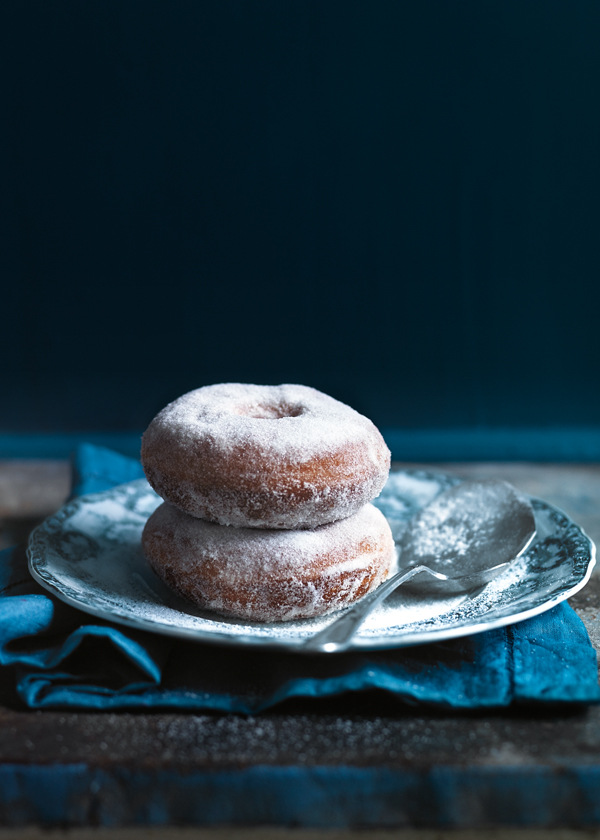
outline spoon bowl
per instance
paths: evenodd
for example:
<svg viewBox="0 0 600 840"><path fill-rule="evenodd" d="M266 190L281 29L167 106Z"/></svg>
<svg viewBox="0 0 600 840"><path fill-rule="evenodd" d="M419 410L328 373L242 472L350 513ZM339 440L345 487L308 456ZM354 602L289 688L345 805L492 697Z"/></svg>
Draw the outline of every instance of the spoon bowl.
<svg viewBox="0 0 600 840"><path fill-rule="evenodd" d="M348 647L355 633L374 608L402 584L428 596L448 597L471 592L486 585L508 568L512 561L522 554L532 542L536 532L533 510L529 501L507 482L495 480L464 481L440 494L411 520L399 543L399 571L343 613L323 630L310 638L303 644L303 650L313 652L338 652Z"/></svg>

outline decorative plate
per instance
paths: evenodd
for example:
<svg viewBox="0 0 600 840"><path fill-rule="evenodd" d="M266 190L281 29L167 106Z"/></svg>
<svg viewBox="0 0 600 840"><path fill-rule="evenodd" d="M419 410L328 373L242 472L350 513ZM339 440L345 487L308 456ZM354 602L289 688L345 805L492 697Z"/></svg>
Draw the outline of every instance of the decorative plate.
<svg viewBox="0 0 600 840"><path fill-rule="evenodd" d="M40 584L60 599L93 615L135 628L199 641L232 645L254 645L302 652L302 642L325 627L337 614L316 619L277 623L253 623L224 617L196 607L169 590L151 570L141 550L140 537L145 521L161 501L143 478L107 491L74 499L45 521L31 535L28 552L30 571ZM478 592L449 598L427 597L399 588L370 615L355 637L350 650L378 649L408 646L464 636L520 621L547 610L585 586L595 562L595 545L567 515L544 501L532 499L538 533L532 545L499 577ZM459 482L457 478L421 470L393 471L380 497L374 502L387 517L398 540L411 516L443 490Z"/></svg>

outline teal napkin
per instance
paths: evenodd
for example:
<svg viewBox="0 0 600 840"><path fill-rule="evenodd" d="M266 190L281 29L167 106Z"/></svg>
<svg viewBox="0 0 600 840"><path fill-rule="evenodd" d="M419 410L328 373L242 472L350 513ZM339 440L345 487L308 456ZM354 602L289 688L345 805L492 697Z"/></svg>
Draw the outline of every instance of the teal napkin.
<svg viewBox="0 0 600 840"><path fill-rule="evenodd" d="M0 660L6 679L14 679L18 695L31 708L65 707L95 709L168 708L256 713L289 698L316 698L380 688L405 703L464 709L504 707L516 702L541 703L594 703L600 700L595 653L582 622L566 602L528 621L469 637L414 648L323 656L308 656L198 644L131 629L100 620L58 601L29 576L24 549L18 546L0 553ZM102 491L144 475L139 462L98 446L82 445L74 455L73 495Z"/></svg>

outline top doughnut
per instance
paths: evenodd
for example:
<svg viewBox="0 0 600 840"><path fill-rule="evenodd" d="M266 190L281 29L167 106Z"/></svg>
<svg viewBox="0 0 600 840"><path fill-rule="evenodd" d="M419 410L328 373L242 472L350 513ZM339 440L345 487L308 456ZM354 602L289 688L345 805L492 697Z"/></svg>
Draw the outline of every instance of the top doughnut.
<svg viewBox="0 0 600 840"><path fill-rule="evenodd" d="M381 435L372 422L348 406L312 388L299 385L262 386L232 383L208 386L189 392L165 407L153 420L143 436L141 458L148 481L161 497L190 515L219 524L240 527L287 529L307 529L346 518L379 494L387 479L391 455Z"/></svg>

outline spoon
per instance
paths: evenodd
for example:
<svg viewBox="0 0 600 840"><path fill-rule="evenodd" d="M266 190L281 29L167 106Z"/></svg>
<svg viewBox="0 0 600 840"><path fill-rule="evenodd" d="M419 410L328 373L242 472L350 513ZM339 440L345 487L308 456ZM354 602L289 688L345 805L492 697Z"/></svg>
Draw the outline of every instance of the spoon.
<svg viewBox="0 0 600 840"><path fill-rule="evenodd" d="M325 628L302 644L302 649L307 652L337 652L348 648L357 630L373 609L401 584L407 584L413 590L440 596L451 596L468 593L487 584L505 570L531 544L536 532L534 515L530 502L507 482L496 480L464 481L441 493L411 520L399 543L401 570L363 598Z"/></svg>

